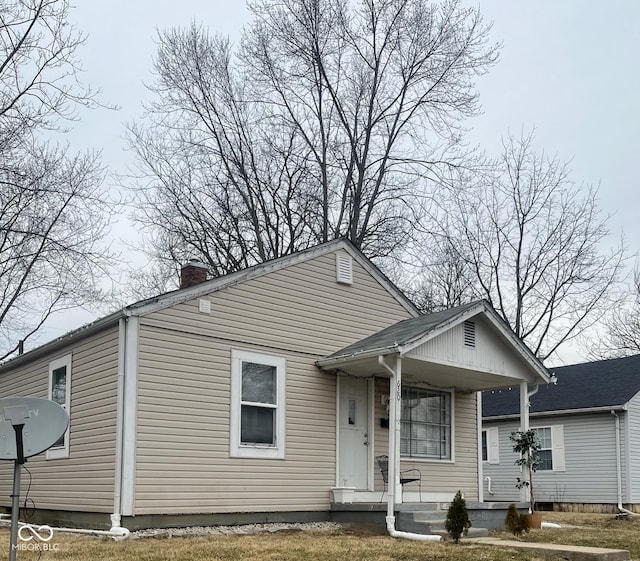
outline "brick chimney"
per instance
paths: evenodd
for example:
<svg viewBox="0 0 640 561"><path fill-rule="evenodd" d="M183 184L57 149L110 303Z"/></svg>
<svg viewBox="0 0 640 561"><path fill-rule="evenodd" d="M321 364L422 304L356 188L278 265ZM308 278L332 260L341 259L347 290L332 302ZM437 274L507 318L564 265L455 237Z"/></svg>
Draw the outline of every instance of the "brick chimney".
<svg viewBox="0 0 640 561"><path fill-rule="evenodd" d="M182 266L180 288L183 288L195 285L203 282L207 280L208 267L204 264L192 258L189 262Z"/></svg>

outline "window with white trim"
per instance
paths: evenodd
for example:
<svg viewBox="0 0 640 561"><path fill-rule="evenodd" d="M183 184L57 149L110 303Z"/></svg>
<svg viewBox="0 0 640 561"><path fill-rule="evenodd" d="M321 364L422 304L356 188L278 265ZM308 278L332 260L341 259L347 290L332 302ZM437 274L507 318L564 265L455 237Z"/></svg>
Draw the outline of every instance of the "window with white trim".
<svg viewBox="0 0 640 561"><path fill-rule="evenodd" d="M285 358L246 351L233 350L231 357L231 386L230 455L234 457L273 458L285 458Z"/></svg>
<svg viewBox="0 0 640 561"><path fill-rule="evenodd" d="M536 432L540 445L538 455L540 462L537 467L537 471L565 471L564 442L563 425L556 425L552 426L531 428Z"/></svg>
<svg viewBox="0 0 640 561"><path fill-rule="evenodd" d="M487 429L483 429L481 435L481 439L482 461L491 464L499 464L499 431L498 427L492 427Z"/></svg>
<svg viewBox="0 0 640 561"><path fill-rule="evenodd" d="M404 386L402 389L401 412L400 449L401 456L410 457L447 460L452 459L452 396L450 392Z"/></svg>
<svg viewBox="0 0 640 561"><path fill-rule="evenodd" d="M66 410L70 416L71 376L72 355L69 354L53 361L49 365L49 374L48 399L57 403ZM65 458L69 457L69 427L65 433L46 453L46 458L50 459Z"/></svg>

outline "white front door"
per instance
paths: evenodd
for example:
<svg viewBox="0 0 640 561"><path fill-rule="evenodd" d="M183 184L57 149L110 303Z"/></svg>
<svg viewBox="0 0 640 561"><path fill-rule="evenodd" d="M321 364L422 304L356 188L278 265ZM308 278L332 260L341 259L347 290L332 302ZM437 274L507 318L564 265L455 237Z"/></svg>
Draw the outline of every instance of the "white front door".
<svg viewBox="0 0 640 561"><path fill-rule="evenodd" d="M338 486L353 487L364 490L368 488L368 454L369 438L368 431L369 427L368 402L368 381L364 379L341 377L339 381L339 431Z"/></svg>

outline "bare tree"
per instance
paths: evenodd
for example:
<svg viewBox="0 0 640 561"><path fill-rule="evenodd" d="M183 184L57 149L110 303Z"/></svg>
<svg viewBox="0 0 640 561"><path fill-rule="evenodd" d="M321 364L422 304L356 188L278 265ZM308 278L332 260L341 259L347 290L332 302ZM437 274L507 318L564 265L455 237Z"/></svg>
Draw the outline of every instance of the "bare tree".
<svg viewBox="0 0 640 561"><path fill-rule="evenodd" d="M161 33L155 66L154 101L148 108L146 120L130 129L131 144L138 156L138 220L149 231L154 258L172 261L192 255L208 263L217 275L337 237L346 237L373 258L388 256L409 237L430 183L448 166L459 164L460 122L478 109L474 78L488 69L496 59L496 47L487 46L488 29L477 10L462 8L458 1L399 0L347 2L340 0L258 0L249 5L254 17L235 53L225 39L210 36L199 26Z"/></svg>
<svg viewBox="0 0 640 561"><path fill-rule="evenodd" d="M96 287L111 256L101 242L108 228L111 205L102 186L103 174L97 155L90 153L74 154L67 148L42 140L43 132L63 131L62 124L74 118L77 106L96 106L93 91L77 81L79 68L75 53L84 40L68 22L68 3L64 0L11 0L2 4L0 15L0 361L17 351L20 342L31 338L53 312L98 301L102 295Z"/></svg>
<svg viewBox="0 0 640 561"><path fill-rule="evenodd" d="M510 135L503 143L504 150L493 177L485 175L473 178L457 174L435 220L430 223L443 225L441 231L432 232L436 245L448 247L458 260L458 274L466 280L467 299L484 297L541 359L547 359L562 345L573 339L600 319L603 313L611 304L624 261L624 249L621 245L608 252L603 248L609 241L608 217L598 208L597 191L594 187L575 184L570 178L568 165L556 156L548 158L542 153L536 153L533 147L534 132L516 138Z"/></svg>
<svg viewBox="0 0 640 561"><path fill-rule="evenodd" d="M633 281L626 298L621 301L617 306L612 307L609 314L605 315L603 320L605 332L603 337L595 344L589 345L590 358L599 359L610 357L621 357L640 354L640 266L636 266L633 276Z"/></svg>

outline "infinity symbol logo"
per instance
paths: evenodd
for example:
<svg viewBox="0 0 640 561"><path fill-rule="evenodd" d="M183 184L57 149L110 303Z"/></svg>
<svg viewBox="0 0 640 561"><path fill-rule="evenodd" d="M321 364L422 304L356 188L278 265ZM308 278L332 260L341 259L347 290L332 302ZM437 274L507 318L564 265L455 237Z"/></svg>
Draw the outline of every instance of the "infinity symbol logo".
<svg viewBox="0 0 640 561"><path fill-rule="evenodd" d="M53 531L51 527L47 525L42 525L37 528L29 524L23 524L18 530L19 539L26 542L30 541L35 538L43 542L47 542L51 540L53 536Z"/></svg>

